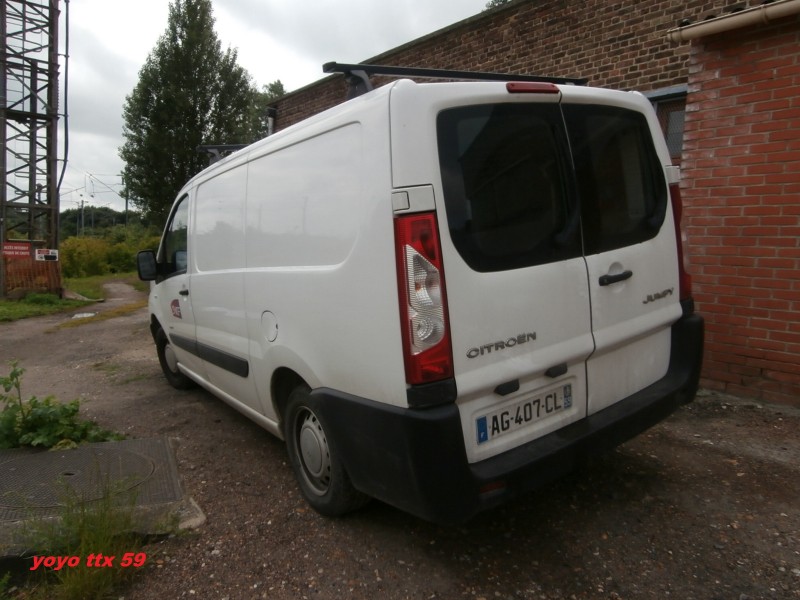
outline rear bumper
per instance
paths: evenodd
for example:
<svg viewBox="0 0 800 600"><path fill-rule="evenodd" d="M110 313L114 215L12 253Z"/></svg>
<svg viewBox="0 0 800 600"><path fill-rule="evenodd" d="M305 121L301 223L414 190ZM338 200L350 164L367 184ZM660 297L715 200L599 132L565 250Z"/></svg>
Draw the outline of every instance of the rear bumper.
<svg viewBox="0 0 800 600"><path fill-rule="evenodd" d="M548 435L489 459L473 464L467 463L458 408L453 404L426 409L403 409L321 388L312 392L313 403L326 423L331 441L342 459L354 485L363 492L422 518L441 523L461 523L480 511L499 504L518 494L535 489L572 470L590 456L613 448L661 421L682 405L693 399L698 387L703 348L703 319L696 315L686 315L673 325L671 358L668 372L661 380L599 412ZM493 491L480 493L488 485Z"/></svg>

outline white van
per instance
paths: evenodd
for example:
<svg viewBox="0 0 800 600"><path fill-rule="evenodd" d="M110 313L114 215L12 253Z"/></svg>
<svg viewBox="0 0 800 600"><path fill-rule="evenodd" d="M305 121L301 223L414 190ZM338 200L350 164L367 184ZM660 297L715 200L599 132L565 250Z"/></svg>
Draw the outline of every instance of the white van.
<svg viewBox="0 0 800 600"><path fill-rule="evenodd" d="M304 498L323 515L341 515L374 497L433 522L458 522L567 472L588 455L611 448L650 427L693 398L699 382L704 322L694 312L681 252L679 174L671 162L653 110L643 95L548 82L457 82L420 84L401 78L242 149L195 176L178 194L158 252L139 253L140 277L153 281L149 305L152 332L165 376L174 387L202 386L285 441Z"/></svg>

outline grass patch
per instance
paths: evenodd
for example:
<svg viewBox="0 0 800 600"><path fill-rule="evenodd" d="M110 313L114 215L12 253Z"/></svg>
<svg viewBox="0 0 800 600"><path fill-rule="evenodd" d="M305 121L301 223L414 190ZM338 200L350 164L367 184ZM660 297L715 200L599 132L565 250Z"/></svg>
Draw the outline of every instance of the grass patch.
<svg viewBox="0 0 800 600"><path fill-rule="evenodd" d="M64 288L87 298L98 300L105 298L104 284L119 282L127 283L137 290L145 292L149 290L149 283L140 281L135 273L106 275L77 278L64 278Z"/></svg>
<svg viewBox="0 0 800 600"><path fill-rule="evenodd" d="M150 282L140 280L137 275L133 275L130 279L126 279L125 282L129 284L138 291L145 293L149 293L150 289Z"/></svg>
<svg viewBox="0 0 800 600"><path fill-rule="evenodd" d="M86 301L65 299L59 299L56 295L48 294L29 294L26 298L19 300L0 299L0 322L8 322L31 317L53 314L79 308L91 303Z"/></svg>
<svg viewBox="0 0 800 600"><path fill-rule="evenodd" d="M0 322L8 322L26 318L53 314L77 309L92 303L93 300L102 300L105 296L104 284L116 282L122 282L130 285L139 292L148 292L150 283L140 281L135 273L96 276L81 278L64 278L64 288L91 300L61 299L53 294L43 294L35 293L29 294L21 300L0 299ZM139 309L147 302L137 302L135 308L121 307L122 312L118 314L112 314L108 318L124 315Z"/></svg>
<svg viewBox="0 0 800 600"><path fill-rule="evenodd" d="M66 321L55 326L51 331L55 329L75 328L85 324L104 321L117 317L126 316L135 312L148 305L148 300L145 299L131 303L98 313L90 317L83 318Z"/></svg>
<svg viewBox="0 0 800 600"><path fill-rule="evenodd" d="M35 554L23 560L17 576L18 582L15 598L30 600L103 600L108 598L124 584L132 579L147 561L147 555L143 552L144 538L134 533L136 529L135 514L136 495L124 481L111 481L109 477L98 473L102 496L96 500L86 501L80 493L63 482L59 497L60 511L56 518L33 518L26 536L26 544ZM49 556L63 557L64 565L57 569L42 560ZM66 565L67 557L72 560Z"/></svg>

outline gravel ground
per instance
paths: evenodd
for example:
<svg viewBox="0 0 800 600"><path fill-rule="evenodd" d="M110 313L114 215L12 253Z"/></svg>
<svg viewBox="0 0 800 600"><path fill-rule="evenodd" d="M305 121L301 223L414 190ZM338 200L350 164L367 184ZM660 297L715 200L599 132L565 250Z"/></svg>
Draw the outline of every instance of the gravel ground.
<svg viewBox="0 0 800 600"><path fill-rule="evenodd" d="M459 528L432 525L375 501L357 513L341 519L325 519L307 507L296 488L283 444L201 389L181 393L169 387L161 375L147 326L146 308L126 316L65 329L57 327L70 316L58 315L0 325L0 361L17 358L26 369L23 393L84 399L82 412L131 437L167 436L177 441L178 464L185 488L208 517L202 528L150 543L146 548L147 562L130 587L119 594L127 600L160 598L257 599L334 598L495 599L800 599L800 409L706 394L645 434L541 491L481 515ZM110 286L110 300L90 310L108 310L142 298L125 285Z"/></svg>

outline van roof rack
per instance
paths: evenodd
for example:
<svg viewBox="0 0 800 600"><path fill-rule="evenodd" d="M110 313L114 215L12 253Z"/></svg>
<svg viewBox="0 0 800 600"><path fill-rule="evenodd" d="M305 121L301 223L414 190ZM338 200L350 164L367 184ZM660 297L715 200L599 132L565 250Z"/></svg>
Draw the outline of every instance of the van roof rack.
<svg viewBox="0 0 800 600"><path fill-rule="evenodd" d="M209 144L207 145L201 145L196 147L196 151L200 153L207 153L209 156L209 166L217 162L226 156L226 155L245 148L248 144Z"/></svg>
<svg viewBox="0 0 800 600"><path fill-rule="evenodd" d="M413 77L435 79L458 79L488 81L503 81L544 82L569 85L585 85L589 82L587 78L565 78L534 75L508 74L489 72L452 70L360 64L349 64L333 62L323 64L323 73L343 73L349 86L347 100L373 90L369 75L377 75L403 77Z"/></svg>

